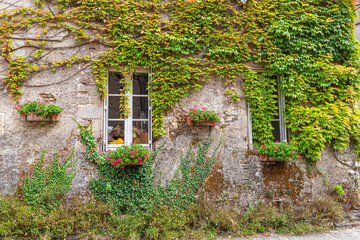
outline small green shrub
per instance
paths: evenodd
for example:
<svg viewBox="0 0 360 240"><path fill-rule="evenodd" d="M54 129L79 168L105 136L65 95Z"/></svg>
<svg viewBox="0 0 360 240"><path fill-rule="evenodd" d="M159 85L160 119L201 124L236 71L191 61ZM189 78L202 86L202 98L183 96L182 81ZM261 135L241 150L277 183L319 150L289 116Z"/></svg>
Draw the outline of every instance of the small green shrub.
<svg viewBox="0 0 360 240"><path fill-rule="evenodd" d="M335 185L333 188L333 189L337 195L338 194L340 196L344 195L345 193L345 192L342 187L341 185Z"/></svg>
<svg viewBox="0 0 360 240"><path fill-rule="evenodd" d="M66 194L71 188L71 184L74 177L76 173L74 169L75 165L72 160L73 155L74 151L61 163L58 158L58 154L56 153L53 159L48 166L43 167L43 163L45 152L42 153L40 159L36 164L33 170L32 176L30 178L27 174L25 177L24 184L22 188L22 195L24 200L27 204L32 206L37 207L43 210L51 210L57 207Z"/></svg>

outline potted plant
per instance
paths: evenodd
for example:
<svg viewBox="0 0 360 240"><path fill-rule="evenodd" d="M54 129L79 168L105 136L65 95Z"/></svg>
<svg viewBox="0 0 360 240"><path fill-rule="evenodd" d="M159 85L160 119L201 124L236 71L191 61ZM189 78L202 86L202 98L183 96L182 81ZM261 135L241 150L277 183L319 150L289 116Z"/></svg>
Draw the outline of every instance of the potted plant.
<svg viewBox="0 0 360 240"><path fill-rule="evenodd" d="M26 121L58 121L60 117L60 113L64 110L61 107L43 102L40 102L40 98L35 101L29 101L21 105L21 104L17 105L15 108L20 114L20 119Z"/></svg>
<svg viewBox="0 0 360 240"><path fill-rule="evenodd" d="M263 145L259 148L258 153L259 153L260 161L288 161L295 157L299 157L298 150L298 149L295 145L288 143L284 141L280 142L276 141L277 142L266 145Z"/></svg>
<svg viewBox="0 0 360 240"><path fill-rule="evenodd" d="M206 108L204 107L200 109L194 108L190 108L189 111L188 121L188 125L193 126L214 126L218 124L220 120L221 117L220 114L213 111L206 110Z"/></svg>
<svg viewBox="0 0 360 240"><path fill-rule="evenodd" d="M139 144L132 143L130 146L123 145L115 150L114 151L108 150L109 152L106 158L106 162L117 168L122 168L122 169L127 165L142 165L146 163L148 158L149 150L145 147Z"/></svg>

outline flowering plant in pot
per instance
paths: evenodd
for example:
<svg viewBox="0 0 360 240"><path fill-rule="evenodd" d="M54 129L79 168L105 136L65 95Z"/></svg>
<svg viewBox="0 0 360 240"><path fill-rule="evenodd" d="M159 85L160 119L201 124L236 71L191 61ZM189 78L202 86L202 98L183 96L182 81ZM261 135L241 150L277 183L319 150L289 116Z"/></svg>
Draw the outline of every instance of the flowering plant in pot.
<svg viewBox="0 0 360 240"><path fill-rule="evenodd" d="M145 164L148 158L149 150L145 147L139 144L135 144L133 143L129 146L124 145L113 151L109 150L108 149L109 152L106 158L107 162L115 167L119 168L123 168L127 165L141 165Z"/></svg>
<svg viewBox="0 0 360 240"><path fill-rule="evenodd" d="M40 99L38 99L33 101L29 101L21 105L21 104L17 105L15 108L20 114L22 120L31 121L48 121L53 120L51 121L56 121L59 119L59 115L63 110L61 107L43 102L40 102Z"/></svg>
<svg viewBox="0 0 360 240"><path fill-rule="evenodd" d="M198 126L202 125L209 126L209 125L214 126L219 122L221 117L219 113L217 113L214 111L207 110L204 106L200 109L195 108L191 108L189 109L188 124L191 126Z"/></svg>
<svg viewBox="0 0 360 240"><path fill-rule="evenodd" d="M260 147L258 151L260 155L260 160L264 161L269 160L274 160L272 161L281 160L288 161L295 157L299 157L301 158L298 153L298 149L296 145L291 144L284 141L280 142L276 141L277 142L273 143L265 145L265 144Z"/></svg>

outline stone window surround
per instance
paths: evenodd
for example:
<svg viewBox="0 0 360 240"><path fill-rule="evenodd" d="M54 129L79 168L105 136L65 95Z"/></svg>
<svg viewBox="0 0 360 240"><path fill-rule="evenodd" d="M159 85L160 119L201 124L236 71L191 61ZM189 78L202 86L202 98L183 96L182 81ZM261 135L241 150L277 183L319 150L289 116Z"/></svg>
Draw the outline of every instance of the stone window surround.
<svg viewBox="0 0 360 240"><path fill-rule="evenodd" d="M104 98L104 115L103 130L104 128L103 135L103 151L111 150L115 149L123 144L108 144L108 134L109 120L108 116L109 112L109 95L114 97L114 94L110 94ZM133 117L130 115L127 119L123 119L124 125L124 133L125 135L124 140L124 145L128 145L132 143L133 129ZM129 70L129 74L125 76L130 85L130 89L132 90L133 84L132 77L134 73L138 73L142 74L146 73L150 82L151 77L151 71L148 69L137 67L132 70ZM149 109L148 118L143 120L143 122L148 121L148 144L142 143L140 144L147 147L150 149L152 148L152 134L151 107L149 99L148 106ZM133 92L125 94L129 99L129 106L132 112L133 106ZM110 67L108 70L108 77L110 72L119 72L117 68ZM109 77L106 84L109 91ZM143 97L148 97L148 95L140 95ZM135 94L134 97L138 97Z"/></svg>

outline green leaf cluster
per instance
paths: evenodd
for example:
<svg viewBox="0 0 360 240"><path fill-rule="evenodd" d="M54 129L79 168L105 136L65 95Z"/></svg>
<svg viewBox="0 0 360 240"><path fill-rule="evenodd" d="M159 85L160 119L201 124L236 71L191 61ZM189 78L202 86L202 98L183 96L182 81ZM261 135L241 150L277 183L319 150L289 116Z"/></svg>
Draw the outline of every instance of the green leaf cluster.
<svg viewBox="0 0 360 240"><path fill-rule="evenodd" d="M71 188L72 181L77 172L74 170L75 164L72 160L74 151L62 162L60 161L57 152L49 165L44 166L44 157L45 153L44 151L33 169L32 176L26 176L22 188L22 195L24 200L28 205L33 206L46 211L50 211L56 208Z"/></svg>

